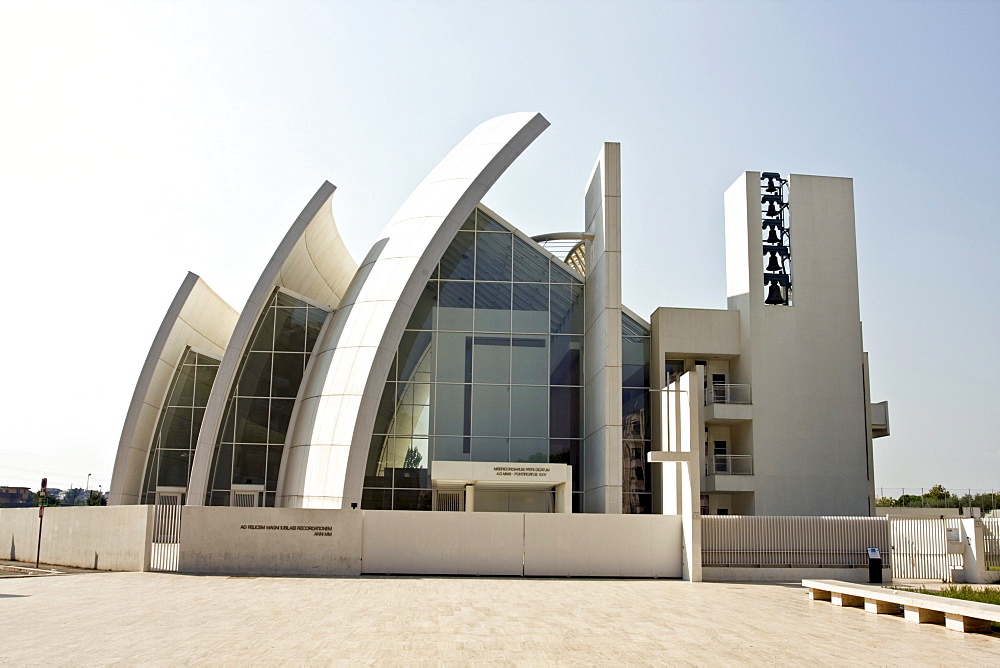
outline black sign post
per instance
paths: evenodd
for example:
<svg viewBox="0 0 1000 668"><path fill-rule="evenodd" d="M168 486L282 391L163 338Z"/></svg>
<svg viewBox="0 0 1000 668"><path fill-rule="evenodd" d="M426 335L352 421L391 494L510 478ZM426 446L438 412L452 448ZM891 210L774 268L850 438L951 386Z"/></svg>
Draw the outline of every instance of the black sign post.
<svg viewBox="0 0 1000 668"><path fill-rule="evenodd" d="M882 584L882 559L878 548L867 548L869 567L869 583L876 584Z"/></svg>
<svg viewBox="0 0 1000 668"><path fill-rule="evenodd" d="M44 509L47 504L47 495L46 491L47 485L47 478L43 478L41 481L41 488L39 494L39 523L38 538L36 554L36 569L40 568L40 550L42 535L42 528L44 513Z"/></svg>

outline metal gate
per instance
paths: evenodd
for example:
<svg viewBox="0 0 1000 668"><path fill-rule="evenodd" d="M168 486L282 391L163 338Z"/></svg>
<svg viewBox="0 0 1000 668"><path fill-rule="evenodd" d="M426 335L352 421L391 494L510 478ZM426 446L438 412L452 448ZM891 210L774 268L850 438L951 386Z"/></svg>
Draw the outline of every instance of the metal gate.
<svg viewBox="0 0 1000 668"><path fill-rule="evenodd" d="M157 493L156 503L154 507L152 539L150 555L150 571L176 572L178 568L180 529L181 525L182 495L178 493Z"/></svg>
<svg viewBox="0 0 1000 668"><path fill-rule="evenodd" d="M1000 518L986 518L982 520L984 535L986 565L989 570L1000 570Z"/></svg>
<svg viewBox="0 0 1000 668"><path fill-rule="evenodd" d="M890 517L890 528L892 547L892 569L893 579L918 579L939 580L943 582L953 582L953 571L962 568L963 554L949 554L948 545L948 530L961 532L961 521L957 519L931 518L909 519Z"/></svg>

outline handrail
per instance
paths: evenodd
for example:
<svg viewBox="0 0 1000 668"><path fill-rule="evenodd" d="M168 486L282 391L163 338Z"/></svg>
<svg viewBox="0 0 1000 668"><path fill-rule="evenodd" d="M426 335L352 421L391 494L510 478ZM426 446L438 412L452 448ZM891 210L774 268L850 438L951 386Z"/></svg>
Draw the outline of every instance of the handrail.
<svg viewBox="0 0 1000 668"><path fill-rule="evenodd" d="M711 455L706 458L706 475L753 475L753 455Z"/></svg>
<svg viewBox="0 0 1000 668"><path fill-rule="evenodd" d="M705 399L705 405L718 404L751 404L751 392L749 384L730 384L712 383L708 389Z"/></svg>

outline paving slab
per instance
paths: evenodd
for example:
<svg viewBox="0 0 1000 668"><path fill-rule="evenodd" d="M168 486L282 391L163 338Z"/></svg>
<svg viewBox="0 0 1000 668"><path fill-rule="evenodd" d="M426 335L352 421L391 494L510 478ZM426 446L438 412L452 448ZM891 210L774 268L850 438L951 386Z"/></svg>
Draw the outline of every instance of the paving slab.
<svg viewBox="0 0 1000 668"><path fill-rule="evenodd" d="M669 580L537 579L414 577L312 578L235 578L149 573L81 573L71 577L0 580L0 665L257 665L584 664L675 665L679 666L793 664L836 665L1000 665L1000 634L965 635L941 627L907 623L902 616L877 615L809 599L800 584L691 583Z"/></svg>

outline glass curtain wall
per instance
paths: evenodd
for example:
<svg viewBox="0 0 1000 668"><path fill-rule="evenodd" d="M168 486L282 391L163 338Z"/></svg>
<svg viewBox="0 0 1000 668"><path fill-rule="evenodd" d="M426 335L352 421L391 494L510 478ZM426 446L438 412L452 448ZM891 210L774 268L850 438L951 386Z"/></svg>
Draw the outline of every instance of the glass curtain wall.
<svg viewBox="0 0 1000 668"><path fill-rule="evenodd" d="M263 498L258 498L256 505L274 506L281 457L296 396L308 361L328 311L306 303L276 289L257 322L250 344L241 361L226 408L214 455L207 501L209 505L230 505L230 494L233 484L264 486Z"/></svg>
<svg viewBox="0 0 1000 668"><path fill-rule="evenodd" d="M167 399L160 413L148 457L141 499L141 503L154 504L157 487L186 488L190 477L190 470L207 402L220 364L220 360L193 351L187 346L181 357L181 363L175 370L167 395Z"/></svg>
<svg viewBox="0 0 1000 668"><path fill-rule="evenodd" d="M583 284L560 264L477 208L457 234L422 293L404 333L386 383L375 424L366 472L362 508L431 510L433 502L429 474L431 461L546 462L572 464L574 492L581 490L583 455L581 424L582 410ZM574 508L579 508L579 494L574 495Z"/></svg>
<svg viewBox="0 0 1000 668"><path fill-rule="evenodd" d="M650 331L623 312L622 319L622 398L623 414L622 418L623 476L623 513L629 514L652 513L652 499L650 483L650 467L647 456L651 449L650 372Z"/></svg>

